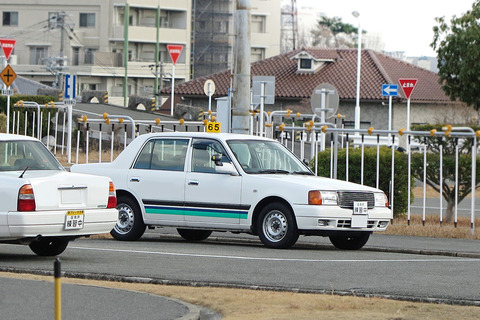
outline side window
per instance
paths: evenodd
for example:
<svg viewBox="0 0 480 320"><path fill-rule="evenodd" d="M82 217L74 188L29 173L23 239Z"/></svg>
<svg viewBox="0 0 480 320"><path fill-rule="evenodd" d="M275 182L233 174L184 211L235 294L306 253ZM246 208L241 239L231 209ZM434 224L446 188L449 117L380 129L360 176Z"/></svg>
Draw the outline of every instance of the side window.
<svg viewBox="0 0 480 320"><path fill-rule="evenodd" d="M218 142L213 140L205 139L195 139L193 143L192 162L192 172L215 173L215 164L212 159L213 155L222 155L222 162L230 162L230 159L226 153L222 145Z"/></svg>
<svg viewBox="0 0 480 320"><path fill-rule="evenodd" d="M134 166L134 168L139 169L163 170L176 171L184 171L184 167L187 147L189 142L188 139L154 139L147 143L140 153Z"/></svg>

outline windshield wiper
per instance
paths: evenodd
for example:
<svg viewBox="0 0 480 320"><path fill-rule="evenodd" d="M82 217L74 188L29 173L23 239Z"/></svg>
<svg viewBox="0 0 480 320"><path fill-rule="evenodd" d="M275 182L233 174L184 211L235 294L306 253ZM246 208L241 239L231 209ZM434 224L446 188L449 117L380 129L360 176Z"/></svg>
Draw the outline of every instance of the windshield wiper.
<svg viewBox="0 0 480 320"><path fill-rule="evenodd" d="M264 169L266 170L261 170L255 173L262 174L290 174L290 172L286 170L274 169Z"/></svg>
<svg viewBox="0 0 480 320"><path fill-rule="evenodd" d="M311 172L305 171L295 171L293 172L292 173L292 174L305 175L315 175Z"/></svg>

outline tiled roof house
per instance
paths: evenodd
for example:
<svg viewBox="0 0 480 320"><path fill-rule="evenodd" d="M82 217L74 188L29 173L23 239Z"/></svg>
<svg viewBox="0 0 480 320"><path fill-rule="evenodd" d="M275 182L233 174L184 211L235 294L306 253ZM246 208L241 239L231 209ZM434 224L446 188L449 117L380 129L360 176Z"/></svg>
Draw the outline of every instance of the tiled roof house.
<svg viewBox="0 0 480 320"><path fill-rule="evenodd" d="M344 115L346 120L353 122L356 96L357 66L357 49L332 49L303 48L253 63L251 67L251 76L275 76L275 105L266 105L266 110L281 110L290 109L295 112L312 113L310 99L316 87L321 84L326 83L333 85L336 89L340 100L338 113ZM441 88L437 74L378 52L370 50L362 50L360 93L361 119L362 127L374 127L378 129L387 129L388 117L388 97L382 96L382 84L398 84L400 78L414 78L419 80L411 96L411 123L463 123L478 115L474 110L458 102L450 101ZM176 98L182 97L183 103L207 109L208 99L204 92L204 82L211 78L215 83L215 94L212 98L227 96L232 77L230 70L221 72L176 85L175 90ZM406 124L406 98L400 88L399 96L393 99L393 129L403 128ZM165 88L162 93L169 94L171 89Z"/></svg>

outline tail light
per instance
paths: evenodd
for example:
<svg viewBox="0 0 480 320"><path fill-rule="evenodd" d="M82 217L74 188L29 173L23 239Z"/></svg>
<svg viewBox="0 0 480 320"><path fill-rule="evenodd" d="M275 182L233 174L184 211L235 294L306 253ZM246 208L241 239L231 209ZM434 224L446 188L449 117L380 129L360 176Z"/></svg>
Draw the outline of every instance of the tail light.
<svg viewBox="0 0 480 320"><path fill-rule="evenodd" d="M111 180L109 183L109 194L107 208L116 208L117 202L115 190L114 184Z"/></svg>
<svg viewBox="0 0 480 320"><path fill-rule="evenodd" d="M35 199L32 186L29 184L22 186L19 191L18 198L17 207L17 211L35 211L36 208Z"/></svg>

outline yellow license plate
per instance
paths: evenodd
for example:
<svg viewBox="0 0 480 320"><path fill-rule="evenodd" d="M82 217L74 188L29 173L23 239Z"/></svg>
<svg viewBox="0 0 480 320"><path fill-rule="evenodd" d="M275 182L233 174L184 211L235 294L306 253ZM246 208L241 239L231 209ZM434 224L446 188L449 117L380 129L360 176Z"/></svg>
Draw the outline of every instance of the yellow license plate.
<svg viewBox="0 0 480 320"><path fill-rule="evenodd" d="M65 223L65 227L64 225L65 230L69 230L82 229L84 226L84 212L83 210L80 210L76 211L67 211L66 216Z"/></svg>

